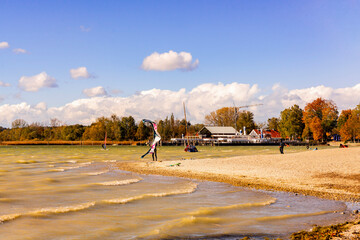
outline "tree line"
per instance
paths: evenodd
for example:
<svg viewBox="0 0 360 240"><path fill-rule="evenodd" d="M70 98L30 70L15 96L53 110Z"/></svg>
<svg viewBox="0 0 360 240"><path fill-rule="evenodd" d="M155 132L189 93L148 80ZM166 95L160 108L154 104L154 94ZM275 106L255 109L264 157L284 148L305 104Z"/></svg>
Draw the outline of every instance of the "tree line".
<svg viewBox="0 0 360 240"><path fill-rule="evenodd" d="M104 141L106 135L108 141L137 141L148 140L152 134L152 129L144 125L141 120L138 124L132 116L124 117L119 118L116 114L109 117L101 117L89 126L85 126L80 124L70 125L62 124L60 120L56 119L51 119L49 124L42 124L37 122L29 124L24 119L17 119L12 122L11 128L6 128L0 127L0 141L25 141L29 140L50 141L85 141L89 140L94 141ZM188 133L189 134L194 134L200 130L203 126L202 124L197 124L193 125L189 122L186 122L185 119L180 120L175 118L172 113L171 116L161 120L157 121L158 125L158 131L162 137L163 140L169 140L172 138L180 138L186 134L186 128Z"/></svg>
<svg viewBox="0 0 360 240"><path fill-rule="evenodd" d="M233 126L240 132L245 126L247 135L254 129L273 129L279 131L282 138L293 139L313 139L319 141L327 141L335 134L340 135L343 141L354 141L360 138L360 104L353 109L342 110L339 116L337 107L333 101L319 98L307 104L303 110L298 105L294 105L281 111L280 116L269 118L266 123L256 123L254 120L254 114L249 111L238 111L238 109L233 107L224 107L216 110L205 116L205 124L219 126ZM4 128L0 127L0 141L24 141L29 140L52 141L84 141L88 140L97 141L103 141L106 134L109 141L137 141L148 140L152 134L152 130L144 125L142 121L136 122L132 116L124 117L120 117L113 115L109 117L100 117L88 127L80 124L70 125L62 124L60 120L56 119L51 119L49 124L34 123L28 124L24 119L17 119L12 122L11 128ZM157 121L158 127L158 131L165 141L175 138L181 138L187 134L194 135L205 125L201 124L192 124L184 119L176 119L172 113L169 117Z"/></svg>
<svg viewBox="0 0 360 240"><path fill-rule="evenodd" d="M340 135L343 141L354 141L360 138L360 104L353 109L342 110L339 116L336 104L332 101L321 98L318 98L312 102L308 103L303 110L296 104L281 111L280 116L269 118L266 123L255 123L253 113L249 111L241 111L240 113L236 107L225 107L217 110L205 116L205 123L209 125L224 126L234 126L239 132L246 126L246 134L249 134L252 129L273 129L280 132L282 138L293 139L311 139L326 142L335 134Z"/></svg>

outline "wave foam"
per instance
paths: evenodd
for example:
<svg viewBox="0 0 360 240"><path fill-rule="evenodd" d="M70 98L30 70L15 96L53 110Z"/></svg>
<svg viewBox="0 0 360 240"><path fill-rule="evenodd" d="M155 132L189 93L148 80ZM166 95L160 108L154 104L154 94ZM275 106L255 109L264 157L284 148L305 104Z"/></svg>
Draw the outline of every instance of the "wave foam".
<svg viewBox="0 0 360 240"><path fill-rule="evenodd" d="M156 197L162 197L174 195L186 194L191 193L195 191L198 185L192 182L185 187L184 188L173 191L168 192L156 193L149 193L131 197L125 198L113 199L107 200L103 200L103 202L113 204L123 204L142 199Z"/></svg>
<svg viewBox="0 0 360 240"><path fill-rule="evenodd" d="M80 211L91 207L95 205L97 203L95 202L90 202L86 203L70 206L51 207L47 208L43 208L36 210L30 212L25 215L35 216L39 216L51 214L67 213L68 212Z"/></svg>
<svg viewBox="0 0 360 240"><path fill-rule="evenodd" d="M109 170L104 170L106 171L102 171L94 172L84 173L84 175L93 176L95 176L103 174L109 172Z"/></svg>
<svg viewBox="0 0 360 240"><path fill-rule="evenodd" d="M0 216L0 223L2 223L13 220L21 216L21 214L7 214L9 215L4 215Z"/></svg>
<svg viewBox="0 0 360 240"><path fill-rule="evenodd" d="M96 183L97 185L110 186L114 186L125 185L138 182L142 180L143 179L128 179L124 180L120 180L110 181L106 182Z"/></svg>
<svg viewBox="0 0 360 240"><path fill-rule="evenodd" d="M262 202L252 203L246 203L230 205L226 206L210 207L203 207L193 212L188 213L188 215L209 215L213 214L217 212L229 210L245 208L258 207L270 205L276 202L277 199L273 198L270 199L270 200Z"/></svg>

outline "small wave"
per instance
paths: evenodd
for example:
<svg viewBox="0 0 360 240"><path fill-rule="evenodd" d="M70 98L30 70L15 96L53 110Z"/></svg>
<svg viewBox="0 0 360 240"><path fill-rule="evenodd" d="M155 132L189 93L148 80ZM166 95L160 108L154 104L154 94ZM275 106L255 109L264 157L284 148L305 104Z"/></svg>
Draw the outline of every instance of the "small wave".
<svg viewBox="0 0 360 240"><path fill-rule="evenodd" d="M0 216L0 223L2 223L16 219L23 216L33 216L31 217L46 216L52 214L58 214L72 212L84 210L89 208L95 205L97 203L95 202L87 202L89 203L85 203L71 206L65 206L55 207L43 208L32 211L22 214L17 213L4 215Z"/></svg>
<svg viewBox="0 0 360 240"><path fill-rule="evenodd" d="M159 235L164 232L165 233L172 229L176 228L185 227L190 225L199 224L206 224L204 225L211 224L218 224L220 223L224 220L220 218L202 217L188 216L190 217L186 217L169 221L158 228L157 228L142 236L143 238L150 237L155 235Z"/></svg>
<svg viewBox="0 0 360 240"><path fill-rule="evenodd" d="M67 160L69 161L65 161L68 163L77 163L77 160Z"/></svg>
<svg viewBox="0 0 360 240"><path fill-rule="evenodd" d="M93 172L85 173L82 174L90 176L95 176L103 174L109 172L109 170L106 170L104 171Z"/></svg>
<svg viewBox="0 0 360 240"><path fill-rule="evenodd" d="M47 208L43 208L36 210L30 212L25 215L36 216L41 216L51 214L67 213L68 212L80 211L91 207L95 205L97 203L95 202L90 202L86 203L70 206L51 207Z"/></svg>
<svg viewBox="0 0 360 240"><path fill-rule="evenodd" d="M209 215L213 214L217 212L229 210L245 208L258 207L270 205L276 202L276 200L275 198L271 198L270 200L262 202L252 203L246 203L230 205L226 206L212 207L203 207L193 212L188 213L188 215Z"/></svg>
<svg viewBox="0 0 360 240"><path fill-rule="evenodd" d="M117 160L105 160L102 162L117 162Z"/></svg>
<svg viewBox="0 0 360 240"><path fill-rule="evenodd" d="M0 223L2 223L13 220L21 216L21 214L7 214L9 215L4 215L0 216Z"/></svg>
<svg viewBox="0 0 360 240"><path fill-rule="evenodd" d="M296 214L292 214L276 216L269 216L265 217L255 218L255 220L260 221L268 221L279 220L295 218L301 217L305 217L316 216L331 213L333 213L333 211L321 211L319 212L310 213Z"/></svg>
<svg viewBox="0 0 360 240"><path fill-rule="evenodd" d="M136 196L126 198L112 199L108 200L104 200L102 201L106 203L117 204L123 204L142 199L156 197L162 197L174 195L186 194L191 193L195 191L197 187L197 184L193 183L189 183L187 188L184 188L173 191L168 192L156 193L152 193L144 194Z"/></svg>
<svg viewBox="0 0 360 240"><path fill-rule="evenodd" d="M96 183L97 185L110 186L114 186L125 185L138 182L142 180L143 179L128 179L124 180L120 180L110 181L106 182Z"/></svg>

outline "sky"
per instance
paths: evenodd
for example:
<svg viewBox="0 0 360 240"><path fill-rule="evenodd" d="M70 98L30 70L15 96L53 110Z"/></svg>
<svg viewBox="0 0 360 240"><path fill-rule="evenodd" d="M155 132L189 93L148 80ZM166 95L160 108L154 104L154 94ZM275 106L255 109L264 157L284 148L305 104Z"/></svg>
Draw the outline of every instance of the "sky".
<svg viewBox="0 0 360 240"><path fill-rule="evenodd" d="M192 123L203 123L205 116L218 108L259 104L245 109L254 112L256 122L263 122L272 117L279 117L282 110L296 104L303 108L308 103L319 97L334 101L339 110L353 108L360 103L360 1L351 0L257 1L208 0L204 1L152 1L90 1L35 1L0 0L0 126L9 127L15 119L23 119L29 123L37 122L48 124L52 118L57 118L65 124L90 124L100 117L115 114L121 117L131 115L138 121L144 118L158 120L174 114L176 118L183 118L183 101L186 105L187 116Z"/></svg>

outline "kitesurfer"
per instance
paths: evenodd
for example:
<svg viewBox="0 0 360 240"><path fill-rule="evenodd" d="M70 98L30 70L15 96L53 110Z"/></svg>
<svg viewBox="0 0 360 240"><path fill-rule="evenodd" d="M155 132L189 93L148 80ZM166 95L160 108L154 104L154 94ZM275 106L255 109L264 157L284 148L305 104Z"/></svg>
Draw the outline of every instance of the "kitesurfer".
<svg viewBox="0 0 360 240"><path fill-rule="evenodd" d="M143 158L149 153L151 152L153 161L157 161L157 150L156 148L157 144L161 139L161 137L157 130L157 126L155 122L146 119L142 119L143 123L148 126L150 125L152 127L153 131L153 139L151 143L150 144L150 148L145 154L140 157Z"/></svg>

